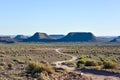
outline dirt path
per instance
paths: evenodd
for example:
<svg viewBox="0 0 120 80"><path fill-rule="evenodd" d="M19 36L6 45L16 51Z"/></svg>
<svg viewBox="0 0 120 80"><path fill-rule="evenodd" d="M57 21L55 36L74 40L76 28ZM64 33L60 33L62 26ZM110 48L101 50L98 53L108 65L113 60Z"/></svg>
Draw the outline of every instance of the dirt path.
<svg viewBox="0 0 120 80"><path fill-rule="evenodd" d="M120 80L120 74L116 74L108 72L105 72L93 70L86 70L85 69L81 70L78 70L76 71L81 73L81 71L83 72L83 75L88 76L89 76L93 79L91 80ZM55 51L59 54L60 54L72 57L70 60L57 61L53 63L56 64L57 69L58 68L62 68L66 69L70 71L75 71L75 68L74 67L70 67L66 65L65 65L62 63L74 61L78 58L77 57L69 54L65 54L61 52L60 53L60 49L55 49Z"/></svg>
<svg viewBox="0 0 120 80"><path fill-rule="evenodd" d="M65 62L69 62L74 61L78 58L77 57L69 54L65 54L61 52L60 53L60 49L55 49L56 52L60 54L72 57L70 60L57 61L53 63L57 65L56 66L57 68L61 68L66 69L72 71L76 69L74 67L70 67L66 65L64 65Z"/></svg>

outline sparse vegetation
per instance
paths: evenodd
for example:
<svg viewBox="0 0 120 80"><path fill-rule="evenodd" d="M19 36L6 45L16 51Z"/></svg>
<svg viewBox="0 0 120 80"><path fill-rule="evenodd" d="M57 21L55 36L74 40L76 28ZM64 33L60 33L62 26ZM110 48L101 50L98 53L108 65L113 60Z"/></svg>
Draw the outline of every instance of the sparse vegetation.
<svg viewBox="0 0 120 80"><path fill-rule="evenodd" d="M117 65L116 63L111 61L112 62L108 61L106 62L104 62L104 68L107 69L114 69L118 66Z"/></svg>
<svg viewBox="0 0 120 80"><path fill-rule="evenodd" d="M19 80L32 80L35 78L42 80L43 79L47 79L46 76L46 75L52 78L51 74L56 73L55 75L67 73L67 70L59 68L55 68L55 71L50 64L55 61L59 61L71 59L69 56L60 54L56 54L55 49L57 48L61 48L61 51L64 53L73 55L78 56L78 57L77 61L69 62L65 63L65 65L67 65L71 67L83 68L87 68L92 69L103 70L118 73L120 73L120 46L118 45L88 45L70 44L16 44L8 45L0 44L0 71L5 72L0 74L1 79L9 79L14 80L12 79ZM6 77L7 76L9 77Z"/></svg>
<svg viewBox="0 0 120 80"><path fill-rule="evenodd" d="M4 70L3 69L3 66L0 66L0 71Z"/></svg>
<svg viewBox="0 0 120 80"><path fill-rule="evenodd" d="M31 62L33 63L29 63L27 68L26 71L28 74L31 74L31 76L35 76L35 74L40 73L45 71L46 72L49 74L53 74L54 73L54 69L48 64L46 64L35 62Z"/></svg>
<svg viewBox="0 0 120 80"><path fill-rule="evenodd" d="M5 62L1 62L0 64L1 66L5 66L7 64Z"/></svg>
<svg viewBox="0 0 120 80"><path fill-rule="evenodd" d="M98 66L98 63L95 61L86 61L85 64L85 66Z"/></svg>
<svg viewBox="0 0 120 80"><path fill-rule="evenodd" d="M120 62L120 54L119 56L120 52L120 46L118 45L86 45L88 46L82 45L83 46L79 45L72 45L74 46L70 46L68 47L63 49L63 53L71 54L77 56L79 56L79 58L77 62L77 64L76 62L78 68L87 68L85 67L89 68L88 67L92 69L92 68L96 69L100 68L98 69L103 70L114 72L120 73L120 64L119 66Z"/></svg>
<svg viewBox="0 0 120 80"><path fill-rule="evenodd" d="M14 68L14 64L10 63L9 62L8 67L9 69L13 69Z"/></svg>

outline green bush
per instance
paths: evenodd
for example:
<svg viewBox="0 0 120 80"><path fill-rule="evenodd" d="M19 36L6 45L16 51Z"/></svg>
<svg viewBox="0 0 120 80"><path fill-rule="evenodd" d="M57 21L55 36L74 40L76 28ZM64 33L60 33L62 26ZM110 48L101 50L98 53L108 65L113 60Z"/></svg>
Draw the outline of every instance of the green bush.
<svg viewBox="0 0 120 80"><path fill-rule="evenodd" d="M4 69L3 66L0 66L0 71L2 71Z"/></svg>
<svg viewBox="0 0 120 80"><path fill-rule="evenodd" d="M81 67L81 65L84 65L86 61L85 59L80 59L77 63L77 68Z"/></svg>
<svg viewBox="0 0 120 80"><path fill-rule="evenodd" d="M9 63L8 66L9 69L13 69L14 65L15 64Z"/></svg>
<svg viewBox="0 0 120 80"><path fill-rule="evenodd" d="M80 59L78 62L78 63L83 64L85 64L86 60L84 59Z"/></svg>
<svg viewBox="0 0 120 80"><path fill-rule="evenodd" d="M40 73L44 71L48 73L49 74L50 74L54 73L54 69L48 64L44 64L36 62L31 62L33 63L29 63L29 64L26 70L27 70L27 73L32 75L33 77L36 73Z"/></svg>
<svg viewBox="0 0 120 80"><path fill-rule="evenodd" d="M95 61L86 61L85 66L98 66L98 63Z"/></svg>
<svg viewBox="0 0 120 80"><path fill-rule="evenodd" d="M1 66L5 66L7 64L5 62L1 62L0 64Z"/></svg>
<svg viewBox="0 0 120 80"><path fill-rule="evenodd" d="M103 62L99 61L100 62L97 62L99 66L103 65Z"/></svg>
<svg viewBox="0 0 120 80"><path fill-rule="evenodd" d="M4 80L1 78L0 76L0 80Z"/></svg>
<svg viewBox="0 0 120 80"><path fill-rule="evenodd" d="M105 63L103 64L105 69L113 69L117 67L117 64L115 62L105 61L107 62L103 62Z"/></svg>

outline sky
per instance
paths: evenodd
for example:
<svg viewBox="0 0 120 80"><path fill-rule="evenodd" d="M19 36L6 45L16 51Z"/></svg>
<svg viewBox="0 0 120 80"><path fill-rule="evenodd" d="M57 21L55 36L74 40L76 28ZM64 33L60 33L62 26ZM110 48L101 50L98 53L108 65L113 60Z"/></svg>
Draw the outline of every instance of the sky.
<svg viewBox="0 0 120 80"><path fill-rule="evenodd" d="M36 32L44 32L50 34L66 34L70 32L92 32L94 35L99 36L116 36L120 35L120 0L0 0L0 35L12 35L21 34L28 35L32 35Z"/></svg>

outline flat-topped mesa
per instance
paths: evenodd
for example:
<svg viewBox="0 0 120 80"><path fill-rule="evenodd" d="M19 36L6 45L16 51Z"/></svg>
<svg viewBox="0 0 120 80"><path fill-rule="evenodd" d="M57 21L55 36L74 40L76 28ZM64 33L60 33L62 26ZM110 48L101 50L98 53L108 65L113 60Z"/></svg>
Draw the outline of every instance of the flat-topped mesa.
<svg viewBox="0 0 120 80"><path fill-rule="evenodd" d="M64 37L60 39L59 40L59 41L66 42L93 42L97 41L96 38L92 33L88 32L71 32L69 33Z"/></svg>
<svg viewBox="0 0 120 80"><path fill-rule="evenodd" d="M45 40L45 42L51 40L52 38L45 33L37 32L35 34L27 39L27 41L34 41L32 42L37 41L39 42L40 41L44 42Z"/></svg>

